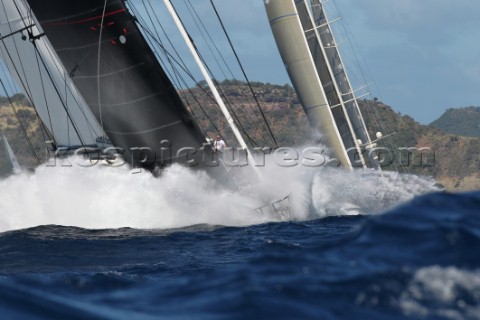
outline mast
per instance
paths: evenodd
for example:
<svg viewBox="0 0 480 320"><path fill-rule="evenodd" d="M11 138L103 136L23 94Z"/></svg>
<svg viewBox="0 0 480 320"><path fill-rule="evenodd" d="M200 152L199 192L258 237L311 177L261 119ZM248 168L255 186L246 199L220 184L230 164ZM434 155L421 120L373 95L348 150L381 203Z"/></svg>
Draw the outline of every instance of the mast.
<svg viewBox="0 0 480 320"><path fill-rule="evenodd" d="M247 152L248 156L252 162L254 171L261 180L262 176L256 164L255 160L234 121L210 76L195 47L183 24L180 20L170 0L163 0L169 12L194 58L202 74L213 94L215 99L241 147Z"/></svg>

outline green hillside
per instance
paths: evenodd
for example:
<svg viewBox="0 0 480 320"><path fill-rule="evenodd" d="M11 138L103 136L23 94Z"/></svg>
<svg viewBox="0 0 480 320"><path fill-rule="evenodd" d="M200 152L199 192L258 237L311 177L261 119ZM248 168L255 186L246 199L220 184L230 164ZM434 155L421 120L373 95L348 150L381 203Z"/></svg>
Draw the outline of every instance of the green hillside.
<svg viewBox="0 0 480 320"><path fill-rule="evenodd" d="M449 109L439 118L431 123L430 125L437 128L449 133L463 136L476 137L480 137L480 107L467 107L463 108Z"/></svg>
<svg viewBox="0 0 480 320"><path fill-rule="evenodd" d="M393 163L384 169L433 176L451 190L468 190L480 188L480 139L447 133L442 129L419 124L411 117L397 113L390 107L378 101L363 100L359 103L372 138L379 131L386 135L393 132L388 144L382 142L378 145L392 150ZM277 85L255 82L253 87L261 106L280 146L301 145L313 141L310 127L293 88L287 85ZM23 131L11 107L5 100L0 100L0 128L5 134L23 166L34 166L36 162L23 132L28 131L32 142L38 149L37 153L42 154L43 136L33 108L20 97L16 97L15 105L24 126ZM261 116L250 93L250 89L245 84L232 81L223 81L221 86L222 92L239 121L244 124L243 128L253 140L259 141L260 145L269 145L266 128L262 125ZM182 97L208 136L212 137L217 134L217 128L228 141L233 141L231 132L217 106L207 94L208 91L201 82L197 87L180 93ZM6 165L2 156L3 148L0 148L0 173ZM399 151L403 148L414 148L426 151ZM465 108L465 110L480 114L477 108ZM199 103L209 116L204 115Z"/></svg>
<svg viewBox="0 0 480 320"><path fill-rule="evenodd" d="M2 133L7 137L8 141L19 161L20 165L26 168L34 168L38 163L31 149L36 150L37 156L45 158L44 143L44 136L42 133L41 127L34 110L22 95L15 95L9 100L4 97L0 97L0 133ZM7 174L10 170L10 166L7 160L7 156L2 141L0 144L0 176ZM28 134L29 140L25 139Z"/></svg>
<svg viewBox="0 0 480 320"><path fill-rule="evenodd" d="M417 149L426 148L431 151L426 154L433 155L434 161L430 161L431 157L422 165L417 162L413 162L406 166L398 166L403 171L432 176L447 187L448 190L471 190L480 188L480 138L460 136L444 132L444 131L429 125L421 125L409 116L397 113L390 107L380 102L362 101L360 103L368 126L373 124L371 114L373 112L377 113L391 132L397 132L392 137L393 142L397 148L408 147L406 148L416 147ZM375 106L373 108L365 108L365 105Z"/></svg>

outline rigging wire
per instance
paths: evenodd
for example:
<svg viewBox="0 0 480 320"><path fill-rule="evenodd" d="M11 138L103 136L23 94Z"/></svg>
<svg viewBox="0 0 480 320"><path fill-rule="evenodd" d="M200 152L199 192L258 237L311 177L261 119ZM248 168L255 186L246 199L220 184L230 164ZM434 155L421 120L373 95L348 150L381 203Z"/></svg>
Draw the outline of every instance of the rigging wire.
<svg viewBox="0 0 480 320"><path fill-rule="evenodd" d="M25 18L22 13L16 2L14 2L17 11L22 21L25 26L25 29L31 29L28 33L30 37L30 42L35 50L36 53L40 59L43 67L46 72L51 83L61 103L63 108L67 115L68 119L71 123L74 130L79 139L81 145L85 148L85 144L75 123L72 118L68 107L62 99L62 96L57 86L49 69L48 69L43 56L41 55L36 43L36 40L43 35L34 36L31 30L33 25L29 25L25 22Z"/></svg>
<svg viewBox="0 0 480 320"><path fill-rule="evenodd" d="M233 108L230 102L226 97L226 95L223 89L219 84L217 80L213 77L211 77L213 82L220 94L222 98L225 102L227 107L232 114L234 119L235 124L238 126L239 130L243 132L247 137L249 141L253 146L257 146L257 144L254 139L251 138L248 133L243 126L237 114ZM213 74L209 66L206 62L202 55L192 40L192 44L194 45L196 51L207 71L210 75L214 75ZM180 20L182 24L184 24L181 18L179 16L179 20ZM190 39L192 39L191 36Z"/></svg>
<svg viewBox="0 0 480 320"><path fill-rule="evenodd" d="M32 139L28 134L28 131L26 127L16 109L12 103L12 107L19 123L20 124L28 143L31 149L31 151L35 158L40 159L36 154L37 148L41 150L40 144L34 135ZM13 65L19 79L22 79L20 72L15 64L12 56L7 47L5 41L7 37L1 37L1 39L4 49ZM14 34L10 21L7 16L7 23L10 30L11 39L15 48L16 53L19 57L19 50L16 42L13 36ZM27 95L29 95L30 89L28 81L27 84L23 83L27 91ZM25 69L21 60L20 59L20 64L22 71L25 77ZM6 94L8 97L8 92L6 91L6 87L2 81L2 86L3 86ZM6 12L5 5L2 0L2 4L5 14ZM33 139L37 147L36 149L31 141ZM36 117L39 117L38 113L35 108ZM5 56L2 49L2 54L5 58Z"/></svg>
<svg viewBox="0 0 480 320"><path fill-rule="evenodd" d="M189 101L187 100L185 92L183 91L183 87L180 80L180 76L178 72L175 68L172 68L174 76L170 75L170 79L174 79L175 86L177 87L179 94L183 96L183 100L188 104L188 108L193 115L193 118L195 118L194 112L191 108ZM156 28L151 12L155 17L158 22L158 18L154 12L153 8L150 2L149 3L152 10L150 11L148 10L144 0L142 2L145 8L151 25L154 29L157 38L164 48L163 43L161 39L157 28ZM165 55L169 65L171 66L173 65L169 55ZM147 38L151 47L154 47L153 43ZM165 70L169 75L169 70ZM160 56L159 59L163 61Z"/></svg>
<svg viewBox="0 0 480 320"><path fill-rule="evenodd" d="M85 122L89 128L90 139L94 140L98 137L104 134L96 131L91 122L86 115L85 110L81 107L82 103L75 97L82 97L75 85L73 89L68 85L68 77L73 77L64 71L66 70L60 70L60 67L55 63L55 67L58 74L63 74L63 79L65 83L68 87L68 91L72 97L75 102L74 106L78 106L80 112L85 120ZM57 60L54 53L52 52L51 48L47 46L46 48L51 60L53 61Z"/></svg>
<svg viewBox="0 0 480 320"><path fill-rule="evenodd" d="M67 81L66 76L64 77L65 83L65 104L68 105L68 96L67 85ZM67 137L68 145L71 145L70 136L70 130L68 118L68 114L67 117L67 133L68 139Z"/></svg>
<svg viewBox="0 0 480 320"><path fill-rule="evenodd" d="M278 148L278 144L273 133L264 113L261 107L258 99L255 93L247 75L243 66L240 60L236 50L234 47L230 37L221 18L213 1L214 0L209 0L214 10L218 20L220 23L226 37L234 54L240 68L245 78L254 99L263 118L264 122L268 129L268 131L274 143L274 146Z"/></svg>
<svg viewBox="0 0 480 320"><path fill-rule="evenodd" d="M96 137L101 135L101 133L96 131L93 127L91 122L85 113L85 110L81 107L81 103L77 100L76 96L80 97L81 96L76 89L74 93L69 85L68 90L72 96L76 104L79 108L80 113L82 114L89 129L90 136L94 141ZM16 8L25 26L25 30L31 29L36 24L31 7L26 8L28 12L26 17L22 15L20 10L16 2L14 2ZM46 49L51 61L57 61L57 56L52 51L50 46L45 46L44 49ZM60 70L59 66L56 62L54 65L58 75L62 74L64 82L68 82L67 76L64 72L64 70ZM67 116L74 125L73 119L69 114L69 112L67 108ZM36 51L36 55L39 55L43 60L43 56ZM61 101L63 101L60 92L58 96ZM67 121L67 126L71 125ZM55 86L55 85L52 81L52 85ZM31 98L30 101L34 101ZM81 139L80 135L79 137L80 141ZM51 140L55 140L52 137ZM41 123L45 126L42 121ZM70 134L70 132L67 133Z"/></svg>
<svg viewBox="0 0 480 320"><path fill-rule="evenodd" d="M190 78L193 81L198 84L198 82L192 74L187 68L185 63L180 58L180 62L172 56L159 40L155 36L146 26L141 23L139 25L144 32L156 43L161 47L163 52L171 58ZM241 125L237 116L235 120L236 123L245 135L247 135L249 140L254 144L254 140L250 137L246 131ZM212 95L204 88L199 86L202 91L216 104L216 102ZM201 107L204 113L207 115L204 108ZM170 45L172 40L169 40ZM178 55L178 53L175 49L176 54ZM231 110L233 115L235 113ZM162 26L162 30L165 31ZM218 83L215 84L218 86ZM225 94L222 95L225 97ZM213 121L210 122L213 124ZM129 5L132 6L132 4ZM201 106L201 104L198 105Z"/></svg>
<svg viewBox="0 0 480 320"><path fill-rule="evenodd" d="M18 112L13 101L9 95L7 91L6 87L2 79L0 77L0 83L10 104L13 109L18 122L30 148L31 152L35 159L38 165L40 165L42 161L35 151L36 151L28 133L28 130L26 126L20 118Z"/></svg>
<svg viewBox="0 0 480 320"><path fill-rule="evenodd" d="M186 82L179 72L174 66L174 63L178 63L165 47L162 41L155 24L151 22L157 36L154 35L152 31L147 27L147 23L141 17L138 10L133 3L130 3L130 8L138 18L137 19L137 24L144 33L145 33L147 42L149 43L150 47L154 48L158 47L163 53L171 67L175 75L177 82L176 86L183 96L188 105L188 108L192 115L191 118L206 137L206 134L203 129L198 120L199 117L195 115L187 98L185 93L182 93L182 84L190 93L202 111L204 116L206 116L212 126L218 131L218 129L214 122L197 99L190 88L187 86ZM163 31L165 32L162 25L160 23L154 9L149 1L149 4L155 18ZM159 53L154 51L155 55L163 65L166 65ZM169 75L169 79L173 78L168 68L165 68L165 72ZM148 10L144 2L144 7ZM186 67L183 61L181 61L184 66ZM166 38L170 41L170 39Z"/></svg>
<svg viewBox="0 0 480 320"><path fill-rule="evenodd" d="M218 131L218 128L193 93L191 89L187 86L186 82L178 71L174 66L173 62L164 45L162 41L159 33L155 23L150 13L152 13L156 21L160 26L162 30L164 30L160 22L150 1L148 1L149 6L151 10L149 11L146 5L144 0L142 0L151 24L155 31L156 37L158 40L160 49L164 52L164 56L165 56L170 66L174 73L177 84L178 91L183 97L183 99L187 104L188 109L192 115L192 119L196 122L198 127L206 137L206 133L201 126L198 120L199 117L195 115L195 113L183 88L187 88L187 89L193 98L216 131ZM151 46L155 47L149 36L147 38ZM162 61L161 57L157 54L155 55ZM168 68L165 72L169 73ZM167 37L168 41L171 40Z"/></svg>
<svg viewBox="0 0 480 320"><path fill-rule="evenodd" d="M69 122L71 123L74 130L79 139L80 143L81 143L82 147L85 147L85 144L77 126L73 120L67 105L65 103L61 98L61 94L54 81L50 71L49 71L43 58L40 54L40 60L52 84L57 95L61 101L62 106L64 109L67 115ZM34 48L38 53L38 48L36 45L35 41L32 42Z"/></svg>
<svg viewBox="0 0 480 320"><path fill-rule="evenodd" d="M150 29L146 27L146 24L141 22L142 18L137 22L142 31L147 35L147 39L152 41L161 48L162 52L167 56L174 62L174 65L177 65L190 79L192 81L198 85L198 81L188 69L188 68L168 36L168 35L162 25L160 24L162 30L169 43L172 47L177 57L176 59L164 46L161 41L161 40L154 36ZM213 96L203 87L199 86L202 92L215 104L216 102ZM132 4L129 5L133 10L138 12ZM161 56L155 55L162 61ZM172 69L177 69L176 67L172 67ZM185 85L186 83L184 79Z"/></svg>
<svg viewBox="0 0 480 320"><path fill-rule="evenodd" d="M52 119L51 117L50 110L45 89L43 76L42 78L40 75L40 80L44 99L47 112L48 116L49 124L52 131L52 134L55 135L53 127ZM38 70L38 71L41 76L41 68L37 52L35 52L35 54Z"/></svg>
<svg viewBox="0 0 480 320"><path fill-rule="evenodd" d="M46 141L53 140L44 123L41 121L40 116L36 108L34 106L33 108L37 121L40 125L40 130L42 134L43 141ZM36 149L31 152L38 152L35 150L39 149L37 150L45 149L45 150L48 156L48 149L47 147L46 149L44 144L38 143ZM9 90L8 92L15 92L19 94L18 90L12 88L16 85L12 85L13 78L8 84L9 86ZM1 54L4 60L5 61L6 61L6 57L4 51L4 50L8 50L6 48L5 42L4 44L2 38L2 43L5 48L0 48L1 50ZM3 74L7 74L6 70L4 68L3 64L0 63L2 70ZM27 91L26 93L27 99L31 102L32 100ZM18 75L18 72L15 65L13 65L16 72ZM13 111L18 115L15 110ZM6 92L7 96L9 94ZM28 139L28 137L24 138ZM10 55L9 52L8 55ZM47 135L47 137L44 136Z"/></svg>
<svg viewBox="0 0 480 320"><path fill-rule="evenodd" d="M166 48L161 45L159 41L151 32L146 26L140 23L138 23L139 27L141 28L143 32L149 36L151 40L161 47L164 52L164 54L168 55L173 61L177 65L180 67L185 74L189 76L189 77L194 83L198 83L192 73L188 70L186 66L185 67L177 60L170 54ZM203 90L206 95L214 102L215 102L214 98L205 90ZM160 59L160 58L157 54L156 57Z"/></svg>
<svg viewBox="0 0 480 320"><path fill-rule="evenodd" d="M347 40L350 45L352 49L356 64L359 68L360 74L362 78L363 83L367 83L365 72L363 66L365 66L368 72L368 66L365 61L358 45L354 38L349 31L348 23L342 18L342 24ZM366 100L365 102L373 114L371 118L377 127L381 130L386 133L392 132L385 123L381 121L381 116L376 106L374 106L371 100ZM399 150L392 138L383 139L383 143L389 148L394 150L394 153L401 158L401 155ZM342 12L338 6L335 1L331 1L336 10L340 16L343 16ZM394 160L393 164L396 171L399 171L399 169L396 162ZM409 172L408 168L402 165L402 171ZM360 63L360 58L364 63ZM375 84L375 87L378 91L378 88ZM371 74L370 72L367 73Z"/></svg>
<svg viewBox="0 0 480 320"><path fill-rule="evenodd" d="M194 82L198 84L195 78L187 68L185 63L182 59L175 47L172 43L168 35L162 25L159 21L158 17L155 15L158 22L165 36L172 47L181 63L181 64L173 58L173 59L180 67ZM217 132L221 132L214 123L214 122L203 107L196 97L192 90L186 85L186 81L180 76L184 84L188 89L189 92L197 103L204 115L208 118L210 122ZM162 43L160 39L155 39L155 36L146 27L141 25L145 32L147 32L153 39L162 49L162 50L170 62L172 56L166 49ZM215 104L217 103L213 97L206 89L201 86L199 87L211 101ZM172 63L171 67L177 75L179 73L177 69ZM242 126L237 123L238 127ZM153 7L151 12L154 12ZM245 133L247 132L243 130ZM238 116L237 121L238 123Z"/></svg>
<svg viewBox="0 0 480 320"><path fill-rule="evenodd" d="M192 4L190 0L187 0L186 6L191 15L194 22L209 50L214 60L218 66L225 79L228 78L225 73L221 65L211 47L209 43L203 34L204 32L212 44L223 63L229 72L230 76L234 80L237 89L242 90L239 82L234 75L232 71L211 35L202 20L198 14L196 9ZM248 103L252 111L252 114L245 112L248 117L250 118L250 122L255 128L261 136L261 137L266 143L270 143L263 134L264 128L263 129L259 127L257 120L253 119L252 115L257 116L255 110L249 100ZM255 93L253 96L256 98Z"/></svg>
<svg viewBox="0 0 480 320"><path fill-rule="evenodd" d="M12 37L13 46L14 44L16 56L20 56L19 50L17 44L14 37L13 39ZM6 16L7 22L8 26L10 30L10 34L13 35L14 33L11 23L11 19ZM20 59L19 64L20 62L21 72L22 72L25 79L27 79L25 71L25 68L22 61ZM25 87L24 85L25 90L29 92L31 96L31 91L29 83L28 84L28 80ZM15 5L20 17L22 17L23 22L23 18L18 7L16 2L14 2ZM6 15L8 11L7 11L3 0L2 2L2 6L4 11ZM13 64L13 60L9 52L8 51L11 60ZM20 76L20 72L16 71L18 75L19 76ZM6 51L7 49L5 42L4 44ZM24 21L25 26L29 26L25 23ZM2 43L4 39L2 36Z"/></svg>
<svg viewBox="0 0 480 320"><path fill-rule="evenodd" d="M227 69L233 78L233 73L226 62L223 56L220 52L217 46L213 40L199 16L197 12L189 0L185 0L185 5L191 16L192 20L199 31L201 36L212 56L218 68L226 80L228 78L225 71L217 58L214 53L212 48L210 44L205 37L200 27L202 27L205 33L210 40L212 44L215 48L220 57L220 58L225 65Z"/></svg>

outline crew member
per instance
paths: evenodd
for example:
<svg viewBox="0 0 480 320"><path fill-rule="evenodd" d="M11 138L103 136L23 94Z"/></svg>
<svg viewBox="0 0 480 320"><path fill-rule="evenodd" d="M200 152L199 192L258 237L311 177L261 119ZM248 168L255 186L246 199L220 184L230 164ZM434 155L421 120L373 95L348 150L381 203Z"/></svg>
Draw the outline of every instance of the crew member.
<svg viewBox="0 0 480 320"><path fill-rule="evenodd" d="M213 145L214 152L222 151L222 150L226 148L226 145L224 141L221 137L220 135L217 135Z"/></svg>

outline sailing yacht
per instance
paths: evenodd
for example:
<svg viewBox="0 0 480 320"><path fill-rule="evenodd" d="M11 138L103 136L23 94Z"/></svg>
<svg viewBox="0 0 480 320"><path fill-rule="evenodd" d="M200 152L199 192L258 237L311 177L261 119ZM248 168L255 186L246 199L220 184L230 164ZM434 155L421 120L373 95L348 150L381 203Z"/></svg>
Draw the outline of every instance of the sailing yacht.
<svg viewBox="0 0 480 320"><path fill-rule="evenodd" d="M197 150L211 149L205 133L180 97L169 75L164 69L152 47L152 40L145 37L151 35L129 8L125 0L85 1L43 0L3 0L0 17L1 55L10 72L34 106L47 131L54 150L68 150L85 149L104 152L114 151L133 166L140 166L152 170L189 158L191 163L203 163ZM289 75L312 125L324 133L343 166L350 168L359 165L367 168L378 167L377 157L373 151L374 145L369 136L338 51L321 0L306 1L290 0L272 0L265 3L272 30ZM217 103L242 149L249 155L250 161L254 161L251 151L232 117L193 42L178 16L170 0L163 0L198 65ZM217 177L225 176L226 170L215 168L213 175ZM261 181L261 173L253 163L251 167ZM208 166L202 169L212 172L212 168Z"/></svg>
<svg viewBox="0 0 480 320"><path fill-rule="evenodd" d="M4 7L1 28L4 44L3 57L9 69L39 112L41 119L47 126L57 147L61 145L71 149L82 147L95 147L111 140L116 150L133 166L140 165L148 169L174 162L179 150L187 146L200 147L205 143L204 135L190 115L139 29L132 14L127 9L123 0L100 1L93 3L88 1L70 2L59 0L38 1L7 0L2 2ZM51 100L43 102L45 96ZM18 48L19 56L14 55Z"/></svg>
<svg viewBox="0 0 480 320"><path fill-rule="evenodd" d="M61 0L4 0L0 17L1 55L8 69L34 106L50 137L52 150L86 150L107 152L113 150L134 167L140 166L154 171L175 162L197 163L219 181L232 180L224 166L210 166L211 162L202 167L204 155L196 150L211 151L211 145L207 142L205 133L199 125L195 116L188 110L145 36L146 32L123 0L88 1L68 2ZM212 90L241 147L250 154L250 161L255 161L211 79L207 78ZM165 2L175 20L175 13L169 1ZM251 166L259 177L260 173L255 166ZM177 23L181 31L181 23Z"/></svg>

